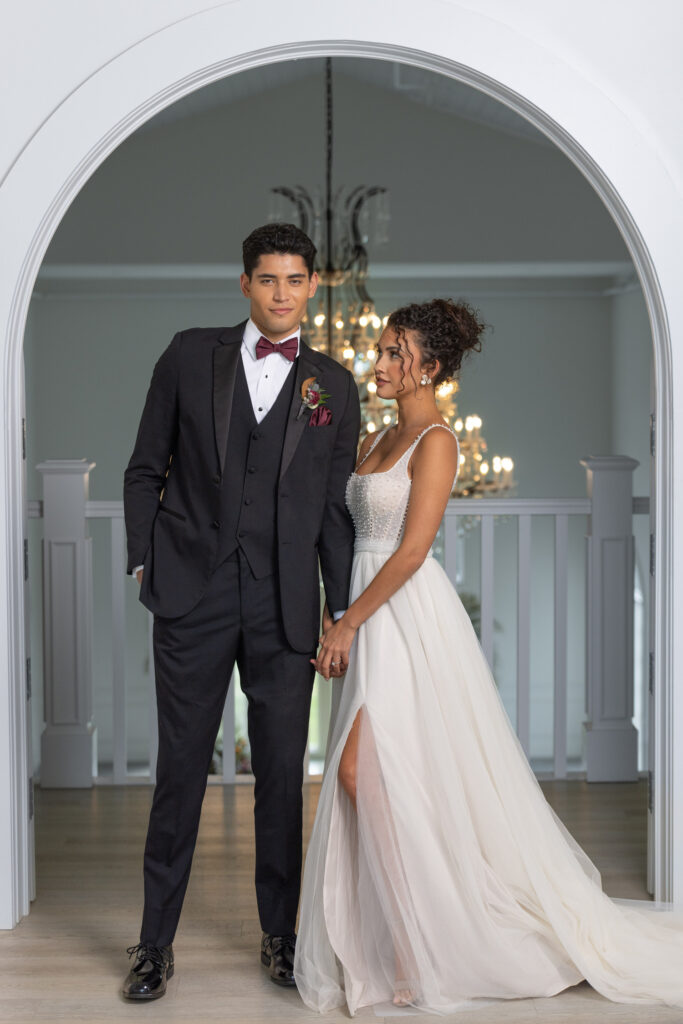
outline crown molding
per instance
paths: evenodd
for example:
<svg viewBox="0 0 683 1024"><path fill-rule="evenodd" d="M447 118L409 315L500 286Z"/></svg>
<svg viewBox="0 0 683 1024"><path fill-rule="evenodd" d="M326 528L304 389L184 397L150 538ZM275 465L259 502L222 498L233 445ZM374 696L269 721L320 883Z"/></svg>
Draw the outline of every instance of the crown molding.
<svg viewBox="0 0 683 1024"><path fill-rule="evenodd" d="M501 262L395 262L373 263L368 279L371 289L387 294L395 290L404 293L407 281L416 297L423 292L431 294L436 287L466 286L468 293L491 297L607 297L627 291L637 290L639 286L633 266L629 261L505 261ZM38 275L33 298L96 297L107 295L150 297L171 294L176 298L190 298L198 294L224 299L230 297L230 287L234 287L234 297L238 298L237 283L243 267L237 263L214 264L44 263Z"/></svg>

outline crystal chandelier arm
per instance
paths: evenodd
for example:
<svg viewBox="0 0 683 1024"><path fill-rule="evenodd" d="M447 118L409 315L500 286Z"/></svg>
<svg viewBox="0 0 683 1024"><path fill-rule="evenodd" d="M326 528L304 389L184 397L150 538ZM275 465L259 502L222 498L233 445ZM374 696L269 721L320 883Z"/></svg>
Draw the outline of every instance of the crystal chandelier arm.
<svg viewBox="0 0 683 1024"><path fill-rule="evenodd" d="M359 313L363 311L368 311L374 308L374 302L367 289L365 283L367 277L368 263L368 259L367 252L363 246L357 247L352 274L351 283L357 298L360 308Z"/></svg>
<svg viewBox="0 0 683 1024"><path fill-rule="evenodd" d="M286 198L295 206L299 220L299 226L304 232L308 234L309 226L309 220L313 220L313 204L311 198L305 189L301 186L297 186L296 190L286 186L279 186L270 189L272 193L283 195Z"/></svg>
<svg viewBox="0 0 683 1024"><path fill-rule="evenodd" d="M364 310L374 309L374 301L367 290L365 284L365 280L367 268L367 258L359 269L358 267L358 272L354 272L352 279L352 284L358 300Z"/></svg>
<svg viewBox="0 0 683 1024"><path fill-rule="evenodd" d="M377 195L386 193L387 189L381 186L366 187L362 186L362 195L357 196L353 204L350 214L351 235L354 243L354 247L365 249L360 228L359 220L367 201ZM350 200L355 194L351 193ZM355 192L361 191L356 189Z"/></svg>
<svg viewBox="0 0 683 1024"><path fill-rule="evenodd" d="M351 193L347 202L347 207L351 205L349 217L350 227L350 234L353 241L352 255L347 266L353 271L353 286L360 302L374 308L374 303L364 283L367 275L368 259L367 250L363 242L359 221L364 207L367 201L376 195L386 193L386 188L379 186L369 187L361 186Z"/></svg>
<svg viewBox="0 0 683 1024"><path fill-rule="evenodd" d="M300 212L302 205L307 209L304 218L304 222L300 225L303 231L307 234L311 235L312 226L315 222L315 202L309 191L301 185L296 186L297 208Z"/></svg>
<svg viewBox="0 0 683 1024"><path fill-rule="evenodd" d="M339 236L338 251L336 255L336 265L346 273L353 269L356 253L356 241L354 237L353 212L358 198L362 196L367 186L361 185L354 188L345 195L345 190L340 187L334 201L337 212L336 216L339 226Z"/></svg>

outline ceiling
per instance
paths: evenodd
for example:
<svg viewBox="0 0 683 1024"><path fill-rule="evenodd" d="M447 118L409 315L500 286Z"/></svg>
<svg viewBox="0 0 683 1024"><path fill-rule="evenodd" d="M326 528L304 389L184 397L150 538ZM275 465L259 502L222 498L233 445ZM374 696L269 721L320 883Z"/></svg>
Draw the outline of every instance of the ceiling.
<svg viewBox="0 0 683 1024"><path fill-rule="evenodd" d="M481 124L498 131L545 145L552 145L534 126L502 103L471 87L449 77L410 65L380 60L357 58L334 58L333 72L355 79L379 89L398 93L408 102ZM192 93L164 110L140 129L149 130L159 125L176 122L211 109L234 103L271 90L276 90L289 83L307 79L319 81L321 93L324 87L324 58L310 58L269 64L224 78Z"/></svg>

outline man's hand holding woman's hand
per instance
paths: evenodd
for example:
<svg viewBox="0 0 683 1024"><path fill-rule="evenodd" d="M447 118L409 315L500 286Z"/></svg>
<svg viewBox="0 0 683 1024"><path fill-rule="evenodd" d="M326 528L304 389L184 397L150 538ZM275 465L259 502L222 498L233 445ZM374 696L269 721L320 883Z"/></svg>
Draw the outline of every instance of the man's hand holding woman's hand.
<svg viewBox="0 0 683 1024"><path fill-rule="evenodd" d="M334 623L326 607L323 613L323 634L320 638L321 647L316 658L310 660L317 672L322 675L325 679L341 677L347 671L350 649L357 631L356 627L348 623L346 615Z"/></svg>

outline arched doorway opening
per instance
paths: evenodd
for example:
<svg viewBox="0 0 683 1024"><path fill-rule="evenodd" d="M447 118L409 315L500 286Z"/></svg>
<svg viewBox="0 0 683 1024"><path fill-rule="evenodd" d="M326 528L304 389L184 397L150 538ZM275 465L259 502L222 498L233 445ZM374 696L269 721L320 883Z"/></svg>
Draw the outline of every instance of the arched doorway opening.
<svg viewBox="0 0 683 1024"><path fill-rule="evenodd" d="M621 231L636 266L650 316L655 348L655 371L658 419L661 426L656 451L655 507L657 548L664 563L670 546L669 483L669 430L670 386L669 347L664 308L655 273L646 248L628 210L592 159L548 116L497 81L443 58L398 48L373 45L319 43L273 49L224 62L183 77L162 96L157 95L130 113L130 120L120 122L73 172L63 190L56 196L24 261L23 271L13 294L7 393L8 408L16 414L21 401L20 354L28 301L45 244L57 228L68 202L113 147L153 113L196 88L251 66L294 57L332 54L375 57L391 59L444 74L475 87L517 111L542 131L576 164L600 196ZM670 599L665 579L659 579L655 599L655 670L663 685L656 687L660 697L656 749L661 772L658 798L661 828L657 829L657 894L663 898L669 890L671 871L669 848L670 839L663 814L666 802L670 741L662 711L670 698L669 645ZM15 776L11 781L18 796L16 815L18 826L16 853L17 881L13 892L14 920L27 910L29 841L23 814L29 796L21 770L21 736L26 724L20 701L16 702L15 734L18 740ZM15 456L7 477L14 497L21 496L21 464ZM20 565L14 564L14 607L21 608L22 595ZM22 532L17 516L20 505L15 499L13 510L15 532ZM24 657L20 639L15 649L15 665L20 665ZM13 416L13 430L22 417Z"/></svg>

